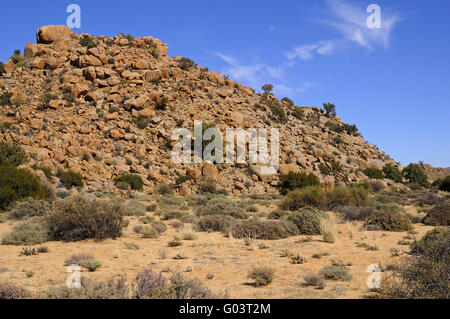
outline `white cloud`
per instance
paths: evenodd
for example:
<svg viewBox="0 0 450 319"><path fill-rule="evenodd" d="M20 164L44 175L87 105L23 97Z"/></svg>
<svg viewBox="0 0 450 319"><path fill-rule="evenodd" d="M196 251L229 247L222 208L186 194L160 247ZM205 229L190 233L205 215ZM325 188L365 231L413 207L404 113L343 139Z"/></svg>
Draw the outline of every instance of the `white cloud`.
<svg viewBox="0 0 450 319"><path fill-rule="evenodd" d="M396 14L390 12L384 7L381 8L381 28L377 29L372 29L367 26L367 19L370 14L366 12L366 7L357 6L344 0L326 0L327 8L326 12L329 18L318 20L321 22L332 27L336 31L340 34L341 38L303 45L297 46L292 50L285 53L290 65L294 64L297 59L303 61L311 59L316 55L331 55L338 49L348 48L351 44L355 44L368 50L371 51L378 47L388 48L390 43L391 35L395 26L400 19Z"/></svg>
<svg viewBox="0 0 450 319"><path fill-rule="evenodd" d="M260 63L246 65L240 64L238 60L231 56L217 52L212 53L220 58L229 65L222 73L229 75L232 79L240 81L244 81L252 86L256 86L260 84L261 79L265 79L263 78L262 73L266 68L264 64Z"/></svg>

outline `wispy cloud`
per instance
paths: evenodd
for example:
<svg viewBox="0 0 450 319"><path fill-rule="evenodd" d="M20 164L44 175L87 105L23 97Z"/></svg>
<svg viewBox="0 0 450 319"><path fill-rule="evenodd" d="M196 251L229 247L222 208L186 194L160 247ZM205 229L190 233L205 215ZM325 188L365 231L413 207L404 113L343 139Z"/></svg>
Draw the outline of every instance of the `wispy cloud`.
<svg viewBox="0 0 450 319"><path fill-rule="evenodd" d="M330 55L339 49L346 49L355 44L368 50L371 51L378 47L388 48L390 43L391 35L395 26L400 19L397 14L389 12L386 8L382 8L381 23L381 29L367 27L367 19L369 15L366 11L366 7L357 6L344 0L326 0L326 18L319 19L318 21L331 27L340 34L341 37L330 40L316 42L316 43L300 45L285 53L290 66L297 60L307 60L311 59L316 55Z"/></svg>
<svg viewBox="0 0 450 319"><path fill-rule="evenodd" d="M222 73L229 75L234 79L240 81L244 81L248 83L253 86L259 85L264 71L266 67L263 63L247 64L241 64L238 60L233 57L229 55L218 52L214 52L212 53L221 59L229 65Z"/></svg>

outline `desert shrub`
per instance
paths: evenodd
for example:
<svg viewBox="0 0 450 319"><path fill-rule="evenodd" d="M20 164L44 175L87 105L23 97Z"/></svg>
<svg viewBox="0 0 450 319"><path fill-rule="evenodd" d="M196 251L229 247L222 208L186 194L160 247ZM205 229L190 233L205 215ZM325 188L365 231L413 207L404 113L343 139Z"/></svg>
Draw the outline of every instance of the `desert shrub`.
<svg viewBox="0 0 450 319"><path fill-rule="evenodd" d="M343 144L344 142L344 141L341 136L338 135L338 136L333 137L332 142L333 142L332 144L336 145Z"/></svg>
<svg viewBox="0 0 450 319"><path fill-rule="evenodd" d="M331 163L331 168L332 172L334 172L336 174L342 172L343 169L342 166L339 161L333 160Z"/></svg>
<svg viewBox="0 0 450 319"><path fill-rule="evenodd" d="M312 174L296 173L291 172L287 175L280 176L280 181L278 186L281 190L280 189L281 194L286 195L290 191L310 186L315 186L320 184L318 177Z"/></svg>
<svg viewBox="0 0 450 319"><path fill-rule="evenodd" d="M135 190L139 191L143 189L143 185L144 183L142 178L140 175L130 174L123 174L115 180L115 185L119 188L118 186L128 185L129 189Z"/></svg>
<svg viewBox="0 0 450 319"><path fill-rule="evenodd" d="M154 230L155 229L159 234L164 233L167 229L167 227L165 223L161 221L154 221L156 222L152 222L151 224Z"/></svg>
<svg viewBox="0 0 450 319"><path fill-rule="evenodd" d="M88 49L92 48L97 47L97 43L89 36L83 36L79 43L81 43L79 44L88 48Z"/></svg>
<svg viewBox="0 0 450 319"><path fill-rule="evenodd" d="M0 283L0 300L14 300L31 298L32 297L32 293L22 287L16 286L12 284L6 283Z"/></svg>
<svg viewBox="0 0 450 319"><path fill-rule="evenodd" d="M59 177L61 182L67 189L71 189L73 187L83 187L84 183L84 179L82 175L80 173L72 171L73 170L69 170L61 172L60 171Z"/></svg>
<svg viewBox="0 0 450 319"><path fill-rule="evenodd" d="M286 238L293 235L298 234L292 232L293 227L285 228L286 223L283 223L279 221L263 221L255 219L251 220L239 221L231 226L230 231L234 238L250 238L264 240L276 240Z"/></svg>
<svg viewBox="0 0 450 319"><path fill-rule="evenodd" d="M7 92L5 93L0 95L0 104L1 106L10 105L12 104L11 101L12 96L13 98L13 93L9 92Z"/></svg>
<svg viewBox="0 0 450 319"><path fill-rule="evenodd" d="M424 217L423 223L427 225L436 226L450 226L450 200L446 201L438 204L430 210L425 218Z"/></svg>
<svg viewBox="0 0 450 319"><path fill-rule="evenodd" d="M79 261L78 264L79 266L87 269L91 272L93 272L97 270L97 269L101 267L101 263L98 261L92 258L88 259L84 259Z"/></svg>
<svg viewBox="0 0 450 319"><path fill-rule="evenodd" d="M230 216L218 215L211 215L202 217L197 221L196 226L200 232L220 232L227 233L231 226L236 222L234 218Z"/></svg>
<svg viewBox="0 0 450 319"><path fill-rule="evenodd" d="M195 65L194 61L191 60L191 59L183 57L183 58L180 59L179 63L179 67L183 70L187 71L193 68Z"/></svg>
<svg viewBox="0 0 450 319"><path fill-rule="evenodd" d="M320 232L322 236L325 243L334 243L336 240L336 226L334 222L334 221L329 218L322 218L324 217L320 218Z"/></svg>
<svg viewBox="0 0 450 319"><path fill-rule="evenodd" d="M334 104L330 103L325 103L323 104L326 116L335 116L336 114L336 108Z"/></svg>
<svg viewBox="0 0 450 319"><path fill-rule="evenodd" d="M188 225L187 226L183 226L183 228L179 230L180 234L182 240L190 241L192 240L196 240L198 236L192 227L193 226Z"/></svg>
<svg viewBox="0 0 450 319"><path fill-rule="evenodd" d="M152 227L146 226L145 227L141 227L143 228L138 232L142 235L142 238L151 239L158 238L159 236L159 232Z"/></svg>
<svg viewBox="0 0 450 319"><path fill-rule="evenodd" d="M35 245L43 243L49 240L48 231L45 222L42 218L38 217L34 217L29 219L28 219L13 227L12 232L5 234L2 238L2 245Z"/></svg>
<svg viewBox="0 0 450 319"><path fill-rule="evenodd" d="M285 97L280 100L287 103L291 106L295 105L294 104L294 103L290 98L286 97Z"/></svg>
<svg viewBox="0 0 450 319"><path fill-rule="evenodd" d="M369 193L367 189L362 186L358 185L351 185L346 187L344 186L338 186L331 190L326 192L326 205L329 209L333 209L340 206L367 206L369 198Z"/></svg>
<svg viewBox="0 0 450 319"><path fill-rule="evenodd" d="M389 163L383 167L383 173L385 174L387 178L399 183L402 182L402 174L398 167L395 166Z"/></svg>
<svg viewBox="0 0 450 319"><path fill-rule="evenodd" d="M172 186L164 183L162 183L158 185L156 189L157 193L163 195L171 195L173 193L173 189Z"/></svg>
<svg viewBox="0 0 450 319"><path fill-rule="evenodd" d="M322 174L328 176L331 172L330 168L326 165L322 163L319 164L319 169Z"/></svg>
<svg viewBox="0 0 450 319"><path fill-rule="evenodd" d="M128 34L120 33L119 35L123 36L125 38L130 42L134 42L135 40L135 39L132 35Z"/></svg>
<svg viewBox="0 0 450 319"><path fill-rule="evenodd" d="M195 209L195 214L200 217L205 216L222 215L226 216L230 216L237 219L247 219L247 213L241 208L237 206L231 202L210 202L205 205L199 206Z"/></svg>
<svg viewBox="0 0 450 319"><path fill-rule="evenodd" d="M65 260L65 266L74 265L79 265L79 263L83 260L93 259L95 258L90 255L88 255L83 253L81 254L74 254Z"/></svg>
<svg viewBox="0 0 450 319"><path fill-rule="evenodd" d="M257 287L269 285L273 281L275 274L275 269L269 267L265 267L263 266L261 267L255 267L250 270L248 274L248 278L254 280L255 282L255 286Z"/></svg>
<svg viewBox="0 0 450 319"><path fill-rule="evenodd" d="M442 182L442 183L439 188L439 189L443 191L450 192L450 176L447 176Z"/></svg>
<svg viewBox="0 0 450 319"><path fill-rule="evenodd" d="M368 168L364 170L365 175L369 177L369 178L378 179L383 179L383 172L381 170L374 168Z"/></svg>
<svg viewBox="0 0 450 319"><path fill-rule="evenodd" d="M52 171L49 167L41 166L35 164L31 167L35 170L41 170L49 181L50 180L54 177L52 176L54 176Z"/></svg>
<svg viewBox="0 0 450 319"><path fill-rule="evenodd" d="M37 200L32 198L27 199L22 201L15 204L8 214L11 219L15 219L17 220L31 217L40 216L47 216L51 210L50 205L46 202L41 200Z"/></svg>
<svg viewBox="0 0 450 319"><path fill-rule="evenodd" d="M208 178L206 180L205 178L199 186L199 192L203 194L212 194L216 193L217 189L217 183L214 179Z"/></svg>
<svg viewBox="0 0 450 319"><path fill-rule="evenodd" d="M316 287L320 289L324 289L326 286L326 282L323 276L314 274L308 274L303 277L305 286L311 286Z"/></svg>
<svg viewBox="0 0 450 319"><path fill-rule="evenodd" d="M101 300L112 299L124 299L129 298L129 288L126 284L126 278L122 277L116 280L109 280L106 282L102 282L94 281L84 277L81 277L81 287L78 289L73 289L65 287L51 287L40 293L40 298L47 299L63 299L61 300L70 299L80 299L84 300L89 299Z"/></svg>
<svg viewBox="0 0 450 319"><path fill-rule="evenodd" d="M4 142L0 142L0 166L5 165L11 165L17 167L21 165L26 163L28 160L28 156L25 152L19 145L15 144L9 144Z"/></svg>
<svg viewBox="0 0 450 319"><path fill-rule="evenodd" d="M0 210L4 210L12 203L19 200L30 197L38 199L43 199L46 195L44 190L40 184L37 177L26 169L19 169L10 165L0 165Z"/></svg>
<svg viewBox="0 0 450 319"><path fill-rule="evenodd" d="M340 213L344 220L351 221L360 220L364 220L370 216L375 212L375 209L372 207L349 206L348 206L342 206L337 208L337 212Z"/></svg>
<svg viewBox="0 0 450 319"><path fill-rule="evenodd" d="M343 130L349 135L356 135L360 132L359 131L356 125L352 124L354 125L347 124L343 124Z"/></svg>
<svg viewBox="0 0 450 319"><path fill-rule="evenodd" d="M299 107L295 107L293 113L292 111L292 115L296 118L300 120L302 119L304 115L304 111L300 108Z"/></svg>
<svg viewBox="0 0 450 319"><path fill-rule="evenodd" d="M283 211L278 211L278 210L270 213L267 217L269 219L277 220L287 216L289 215L289 212Z"/></svg>
<svg viewBox="0 0 450 319"><path fill-rule="evenodd" d="M320 208L324 206L325 202L325 193L323 189L319 186L310 186L302 189L298 189L291 192L284 198L280 204L280 209L293 211L297 210L302 207L311 206Z"/></svg>
<svg viewBox="0 0 450 319"><path fill-rule="evenodd" d="M333 262L332 264L321 269L320 274L322 275L327 279L343 281L348 281L352 279L352 275L349 273L349 269L344 265L340 263Z"/></svg>
<svg viewBox="0 0 450 319"><path fill-rule="evenodd" d="M328 217L324 212L318 209L314 208L303 208L298 211L293 213L288 216L287 220L293 223L297 227L300 234L307 235L321 235L321 219Z"/></svg>
<svg viewBox="0 0 450 319"><path fill-rule="evenodd" d="M364 188L365 187L374 193L377 193L385 189L386 189L386 185L383 182L383 181L376 179L369 179L371 180L366 180L365 182L361 184Z"/></svg>
<svg viewBox="0 0 450 319"><path fill-rule="evenodd" d="M373 230L381 230L398 232L407 231L411 231L412 227L410 219L406 216L398 212L381 211L377 211L366 219L364 226L368 229Z"/></svg>
<svg viewBox="0 0 450 319"><path fill-rule="evenodd" d="M169 297L174 295L174 293L168 289L168 281L161 273L158 275L150 270L145 270L139 273L138 273L133 283L133 299L149 299L153 298L158 299L162 299L165 297Z"/></svg>
<svg viewBox="0 0 450 319"><path fill-rule="evenodd" d="M430 182L429 184L428 178L423 168L418 164L409 164L405 169L404 167L403 173L404 177L411 183L415 183L420 185L424 187L430 187Z"/></svg>
<svg viewBox="0 0 450 319"><path fill-rule="evenodd" d="M47 217L50 234L54 240L73 241L80 241L86 239L91 239L102 240L108 238L116 238L120 236L123 226L124 206L94 199L82 195L78 195L55 202L53 206L53 212Z"/></svg>
<svg viewBox="0 0 450 319"><path fill-rule="evenodd" d="M450 278L449 274L450 260L450 232L447 228L441 227L429 232L420 240L412 244L412 256L405 264L401 265L394 270L394 276L392 281L384 284L383 292L388 296L392 298L425 299L446 299L450 298Z"/></svg>
<svg viewBox="0 0 450 319"><path fill-rule="evenodd" d="M5 72L4 66L4 63L2 62L0 62L0 76L4 74L3 73Z"/></svg>
<svg viewBox="0 0 450 319"><path fill-rule="evenodd" d="M195 181L196 179L195 177L188 174L187 175L183 175L178 177L176 180L176 185L180 185L186 182L191 181Z"/></svg>

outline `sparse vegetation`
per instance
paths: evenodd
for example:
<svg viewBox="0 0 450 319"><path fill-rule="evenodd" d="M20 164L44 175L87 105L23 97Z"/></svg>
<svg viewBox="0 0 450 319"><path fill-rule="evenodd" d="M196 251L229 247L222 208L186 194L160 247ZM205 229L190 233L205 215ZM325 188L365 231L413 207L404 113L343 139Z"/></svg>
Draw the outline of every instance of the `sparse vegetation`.
<svg viewBox="0 0 450 319"><path fill-rule="evenodd" d="M74 187L83 187L84 183L84 179L83 177L80 173L72 171L73 170L66 170L68 171L63 171L59 173L59 177L62 184L68 189L70 189Z"/></svg>
<svg viewBox="0 0 450 319"><path fill-rule="evenodd" d="M298 211L289 215L287 220L293 223L297 227L300 234L307 235L321 235L321 220L328 218L324 212L315 208L303 208Z"/></svg>
<svg viewBox="0 0 450 319"><path fill-rule="evenodd" d="M2 245L34 245L41 244L49 240L48 231L45 222L42 218L38 217L34 217L20 223L13 227L12 232L5 234L2 238Z"/></svg>
<svg viewBox="0 0 450 319"><path fill-rule="evenodd" d="M381 170L373 168L368 168L364 170L364 172L369 178L376 179L382 179L384 178L383 173Z"/></svg>
<svg viewBox="0 0 450 319"><path fill-rule="evenodd" d="M80 41L80 45L87 47L87 49L90 49L98 46L96 42L89 36L83 36L81 40Z"/></svg>
<svg viewBox="0 0 450 319"><path fill-rule="evenodd" d="M141 176L140 175L132 174L123 174L115 180L115 185L120 189L125 189L125 190L129 189L139 191L143 189L144 182Z"/></svg>
<svg viewBox="0 0 450 319"><path fill-rule="evenodd" d="M327 279L342 281L348 281L352 279L352 275L349 272L349 270L346 265L345 265L340 262L332 262L332 264L328 266L325 266L320 272L320 274L324 276Z"/></svg>
<svg viewBox="0 0 450 319"><path fill-rule="evenodd" d="M265 286L269 285L273 280L275 275L275 271L273 268L267 267L254 267L249 271L248 278L253 280L255 281L255 285L256 287Z"/></svg>
<svg viewBox="0 0 450 319"><path fill-rule="evenodd" d="M318 177L312 174L307 175L303 173L292 173L292 172L287 175L284 175L280 177L279 187L282 194L285 195L290 191L310 186L315 186L320 184Z"/></svg>
<svg viewBox="0 0 450 319"><path fill-rule="evenodd" d="M368 217L364 225L367 229L372 230L381 230L398 232L407 231L411 231L412 227L410 220L408 217L398 212L381 211L377 211Z"/></svg>

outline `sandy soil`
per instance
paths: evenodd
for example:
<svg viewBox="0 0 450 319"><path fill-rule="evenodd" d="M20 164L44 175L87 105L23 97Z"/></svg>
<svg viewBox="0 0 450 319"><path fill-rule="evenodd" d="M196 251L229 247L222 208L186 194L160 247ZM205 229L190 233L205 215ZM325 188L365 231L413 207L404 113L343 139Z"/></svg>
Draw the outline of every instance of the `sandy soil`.
<svg viewBox="0 0 450 319"><path fill-rule="evenodd" d="M158 272L169 266L172 271L183 272L186 276L199 279L207 286L216 292L228 291L230 298L364 298L373 295L365 284L369 274L366 269L372 264L386 265L402 261L407 255L401 253L409 251L409 246L397 244L408 234L382 231L361 231L361 223L338 223L337 228L337 241L333 244L323 243L321 236L312 236L312 241L302 242L307 236L298 236L276 241L256 241L252 248L244 245L243 239L230 239L219 233L198 233L198 238L193 241L184 241L181 247L169 248L167 244L178 232L169 225L168 230L157 239L143 239L132 231L133 226L140 224L137 219L133 217L123 236L116 240L106 240L102 242L88 241L73 243L49 242L42 245L49 248L49 252L30 257L19 256L23 247L9 246L0 246L0 282L8 282L23 286L34 292L49 286L64 286L68 276L64 263L65 259L76 253L85 253L93 256L102 263L102 267L94 273L84 271L82 275L97 280L105 280L125 275L130 282L137 273L147 268ZM341 260L352 265L348 268L353 276L352 281L344 282L327 280L327 287L322 290L303 286L303 276L310 273L318 273L322 267L329 265L332 260ZM247 278L248 270L257 265L266 265L276 268L276 277L272 284L261 288L255 288ZM293 253L299 253L307 259L306 263L299 265L290 264L290 259L281 257L280 252L286 249ZM432 228L417 223L414 227L418 239ZM0 236L11 230L15 222L0 224ZM373 250L357 247L357 243L365 243L379 249ZM189 258L177 261L172 258L178 251ZM138 244L141 249L135 250L128 249L125 244L130 242ZM329 253L320 259L312 258L313 254ZM392 248L398 249L400 256L392 256ZM256 244L265 242L267 249L260 249ZM34 271L34 276L27 278L25 271ZM208 273L215 274L213 279L206 279ZM191 266L192 272L185 272Z"/></svg>

